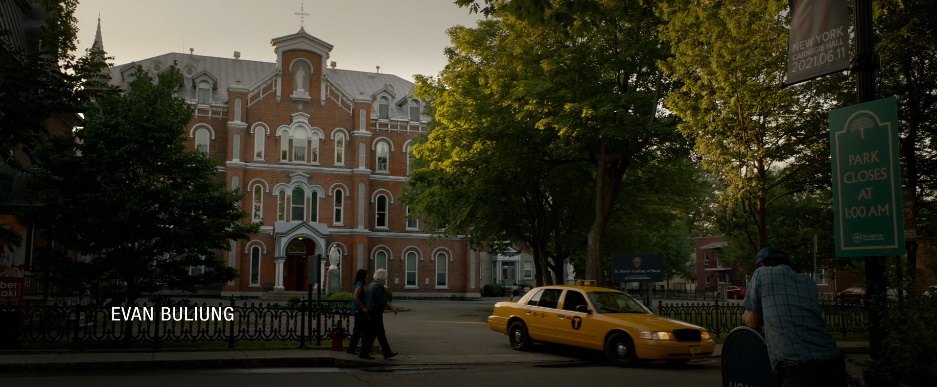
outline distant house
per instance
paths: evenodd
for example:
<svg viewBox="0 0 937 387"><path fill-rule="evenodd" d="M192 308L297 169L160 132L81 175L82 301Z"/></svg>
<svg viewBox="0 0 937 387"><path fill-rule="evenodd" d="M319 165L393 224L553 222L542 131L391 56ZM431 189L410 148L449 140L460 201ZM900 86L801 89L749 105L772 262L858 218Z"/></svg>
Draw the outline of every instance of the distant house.
<svg viewBox="0 0 937 387"><path fill-rule="evenodd" d="M7 163L5 159L0 160L0 232L4 243L0 244L0 277L10 276L25 277L27 294L42 292L41 273L44 269L42 263L36 261L38 257L49 255L53 247L53 242L44 235L42 226L26 222L16 215L25 208L42 204L34 201L26 190L27 182L24 169L29 167L31 161L27 156L28 149L14 148L12 156L18 166ZM41 47L40 30L46 21L45 11L33 2L26 0L0 1L0 71L15 71L25 69L25 55L33 54ZM81 118L74 113L64 112L53 113L44 123L45 132L49 134L66 133L81 122ZM17 112L4 111L4 114L17 114ZM8 106L0 106L0 109L8 109Z"/></svg>
<svg viewBox="0 0 937 387"><path fill-rule="evenodd" d="M695 238L696 285L696 290L703 291L712 291L719 290L719 283L731 283L734 276L737 271L736 268L723 266L720 261L720 253L722 248L726 246L726 242L724 238L720 236L703 237Z"/></svg>

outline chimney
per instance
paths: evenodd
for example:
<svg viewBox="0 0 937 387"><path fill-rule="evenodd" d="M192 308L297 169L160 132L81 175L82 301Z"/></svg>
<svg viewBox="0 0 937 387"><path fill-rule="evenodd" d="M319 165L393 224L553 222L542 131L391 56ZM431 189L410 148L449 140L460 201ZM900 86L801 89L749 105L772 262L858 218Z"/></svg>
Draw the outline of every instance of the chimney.
<svg viewBox="0 0 937 387"><path fill-rule="evenodd" d="M380 66L378 66L380 65L376 66L376 73L380 73Z"/></svg>
<svg viewBox="0 0 937 387"><path fill-rule="evenodd" d="M337 62L335 61L331 61L330 64L330 68L335 69L337 66Z"/></svg>
<svg viewBox="0 0 937 387"><path fill-rule="evenodd" d="M242 54L238 51L234 51L233 55L235 59L239 59L241 55Z"/></svg>
<svg viewBox="0 0 937 387"><path fill-rule="evenodd" d="M194 48L190 48L189 51L190 49L190 55L193 55L194 53Z"/></svg>

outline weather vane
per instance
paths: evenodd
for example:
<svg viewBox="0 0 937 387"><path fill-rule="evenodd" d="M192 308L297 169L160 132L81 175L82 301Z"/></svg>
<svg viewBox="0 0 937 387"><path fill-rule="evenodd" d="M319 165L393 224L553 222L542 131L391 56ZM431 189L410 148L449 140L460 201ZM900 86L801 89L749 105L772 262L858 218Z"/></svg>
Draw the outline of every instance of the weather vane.
<svg viewBox="0 0 937 387"><path fill-rule="evenodd" d="M304 18L305 16L309 16L310 14L306 12L304 12L304 2L301 3L301 8L299 12L294 13L295 15L300 16L301 28L304 28Z"/></svg>

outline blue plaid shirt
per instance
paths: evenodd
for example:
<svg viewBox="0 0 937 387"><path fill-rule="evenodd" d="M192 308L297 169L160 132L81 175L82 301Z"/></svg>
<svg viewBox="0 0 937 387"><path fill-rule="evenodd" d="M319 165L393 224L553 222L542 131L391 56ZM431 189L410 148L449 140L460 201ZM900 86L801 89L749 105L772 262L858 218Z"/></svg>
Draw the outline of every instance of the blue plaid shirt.
<svg viewBox="0 0 937 387"><path fill-rule="evenodd" d="M789 265L756 268L749 283L743 304L744 308L762 314L763 330L772 368L782 361L801 361L830 359L839 355L836 343L828 332L819 311L818 294L815 282L808 276L796 273Z"/></svg>

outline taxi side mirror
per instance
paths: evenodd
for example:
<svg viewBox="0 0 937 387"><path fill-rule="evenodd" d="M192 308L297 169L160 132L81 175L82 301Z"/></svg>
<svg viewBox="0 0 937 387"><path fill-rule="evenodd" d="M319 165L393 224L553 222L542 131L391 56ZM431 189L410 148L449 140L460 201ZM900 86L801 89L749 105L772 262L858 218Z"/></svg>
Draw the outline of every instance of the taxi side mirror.
<svg viewBox="0 0 937 387"><path fill-rule="evenodd" d="M577 312L587 313L591 314L591 312L588 307L589 306L585 305L579 304L581 305L577 305L575 309L576 309Z"/></svg>

